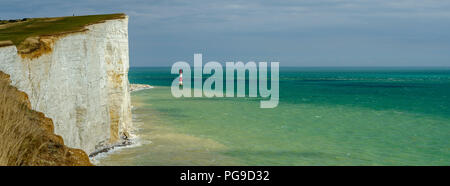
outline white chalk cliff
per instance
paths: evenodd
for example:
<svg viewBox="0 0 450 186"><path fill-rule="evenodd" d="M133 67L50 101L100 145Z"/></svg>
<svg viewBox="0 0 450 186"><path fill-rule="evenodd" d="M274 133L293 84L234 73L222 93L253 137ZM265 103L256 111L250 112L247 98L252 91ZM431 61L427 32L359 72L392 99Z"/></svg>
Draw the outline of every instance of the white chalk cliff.
<svg viewBox="0 0 450 186"><path fill-rule="evenodd" d="M45 53L36 58L29 58L20 56L15 45L0 47L0 71L9 74L13 85L28 94L33 109L42 112L48 117L52 119L55 126L55 133L62 136L66 145L70 147L82 149L88 154L119 142L122 137L127 137L131 126L131 112L130 97L128 89L128 71L129 67L128 38L128 17L121 19L106 20L105 22L86 26L87 30L48 38L52 42L48 42L51 47L51 52Z"/></svg>

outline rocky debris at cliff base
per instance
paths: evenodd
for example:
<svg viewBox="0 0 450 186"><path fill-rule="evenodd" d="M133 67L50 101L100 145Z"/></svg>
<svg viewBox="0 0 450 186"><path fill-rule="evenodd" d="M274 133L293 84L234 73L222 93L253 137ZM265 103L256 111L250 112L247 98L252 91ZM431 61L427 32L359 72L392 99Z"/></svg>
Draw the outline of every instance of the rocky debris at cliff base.
<svg viewBox="0 0 450 186"><path fill-rule="evenodd" d="M153 86L146 84L130 84L129 89L130 93L131 92L142 90L154 88Z"/></svg>
<svg viewBox="0 0 450 186"><path fill-rule="evenodd" d="M90 154L89 155L90 158L97 156L99 154L108 152L115 149L115 148L120 147L128 146L133 144L133 142L131 140L127 139L125 140L124 140L120 142L115 144L102 149L97 151Z"/></svg>

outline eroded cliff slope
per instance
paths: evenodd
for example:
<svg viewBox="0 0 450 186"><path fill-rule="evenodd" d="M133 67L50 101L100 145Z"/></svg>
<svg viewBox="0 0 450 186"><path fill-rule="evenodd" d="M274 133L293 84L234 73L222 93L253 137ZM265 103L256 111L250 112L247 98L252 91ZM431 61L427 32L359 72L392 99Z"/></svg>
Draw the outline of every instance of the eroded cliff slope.
<svg viewBox="0 0 450 186"><path fill-rule="evenodd" d="M83 166L91 164L86 153L78 149L69 148L65 146L61 136L55 135L52 120L49 118L45 117L43 113L31 110L31 105L26 94L11 86L9 76L0 71L0 161L0 165L61 165L74 166L79 165Z"/></svg>
<svg viewBox="0 0 450 186"><path fill-rule="evenodd" d="M41 112L53 120L55 133L62 136L67 146L81 149L90 154L101 149L119 142L121 138L127 138L131 124L131 113L130 96L128 90L128 70L129 66L128 45L128 18L124 14L103 20L99 19L84 26L65 32L46 34L28 34L27 38L19 39L13 37L12 42L7 43L0 47L0 71L10 75L11 84L20 90L28 94L32 109ZM45 23L55 21L62 21L57 18L48 18Z"/></svg>

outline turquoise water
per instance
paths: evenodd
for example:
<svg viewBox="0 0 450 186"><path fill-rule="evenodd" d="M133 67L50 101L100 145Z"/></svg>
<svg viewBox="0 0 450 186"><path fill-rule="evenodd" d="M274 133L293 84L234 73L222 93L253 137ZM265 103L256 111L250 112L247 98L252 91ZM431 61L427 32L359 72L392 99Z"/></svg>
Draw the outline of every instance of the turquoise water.
<svg viewBox="0 0 450 186"><path fill-rule="evenodd" d="M280 68L280 101L278 107L271 109L259 109L259 98L176 98L172 97L169 86L176 75L170 75L170 68L131 68L129 75L130 83L144 83L156 86L156 88L132 93L132 99L136 109L132 112L138 117L135 122L140 130L136 132L143 143L139 146L122 149L107 156L100 160L100 164L107 165L450 165L450 68Z"/></svg>

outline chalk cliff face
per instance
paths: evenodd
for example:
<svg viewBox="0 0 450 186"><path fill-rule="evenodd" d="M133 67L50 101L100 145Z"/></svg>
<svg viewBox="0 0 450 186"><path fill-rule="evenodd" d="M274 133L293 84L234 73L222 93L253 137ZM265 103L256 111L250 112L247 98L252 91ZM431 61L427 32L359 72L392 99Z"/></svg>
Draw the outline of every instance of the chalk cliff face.
<svg viewBox="0 0 450 186"><path fill-rule="evenodd" d="M13 85L28 94L32 109L43 113L54 121L55 133L62 136L67 146L81 149L89 154L108 146L119 142L121 138L126 138L131 125L131 112L130 97L128 89L128 71L129 65L128 42L128 17L122 19L115 19L87 26L87 30L56 36L45 36L38 39L49 47L41 55L22 55L18 53L16 46L8 46L0 47L0 70L9 75Z"/></svg>

